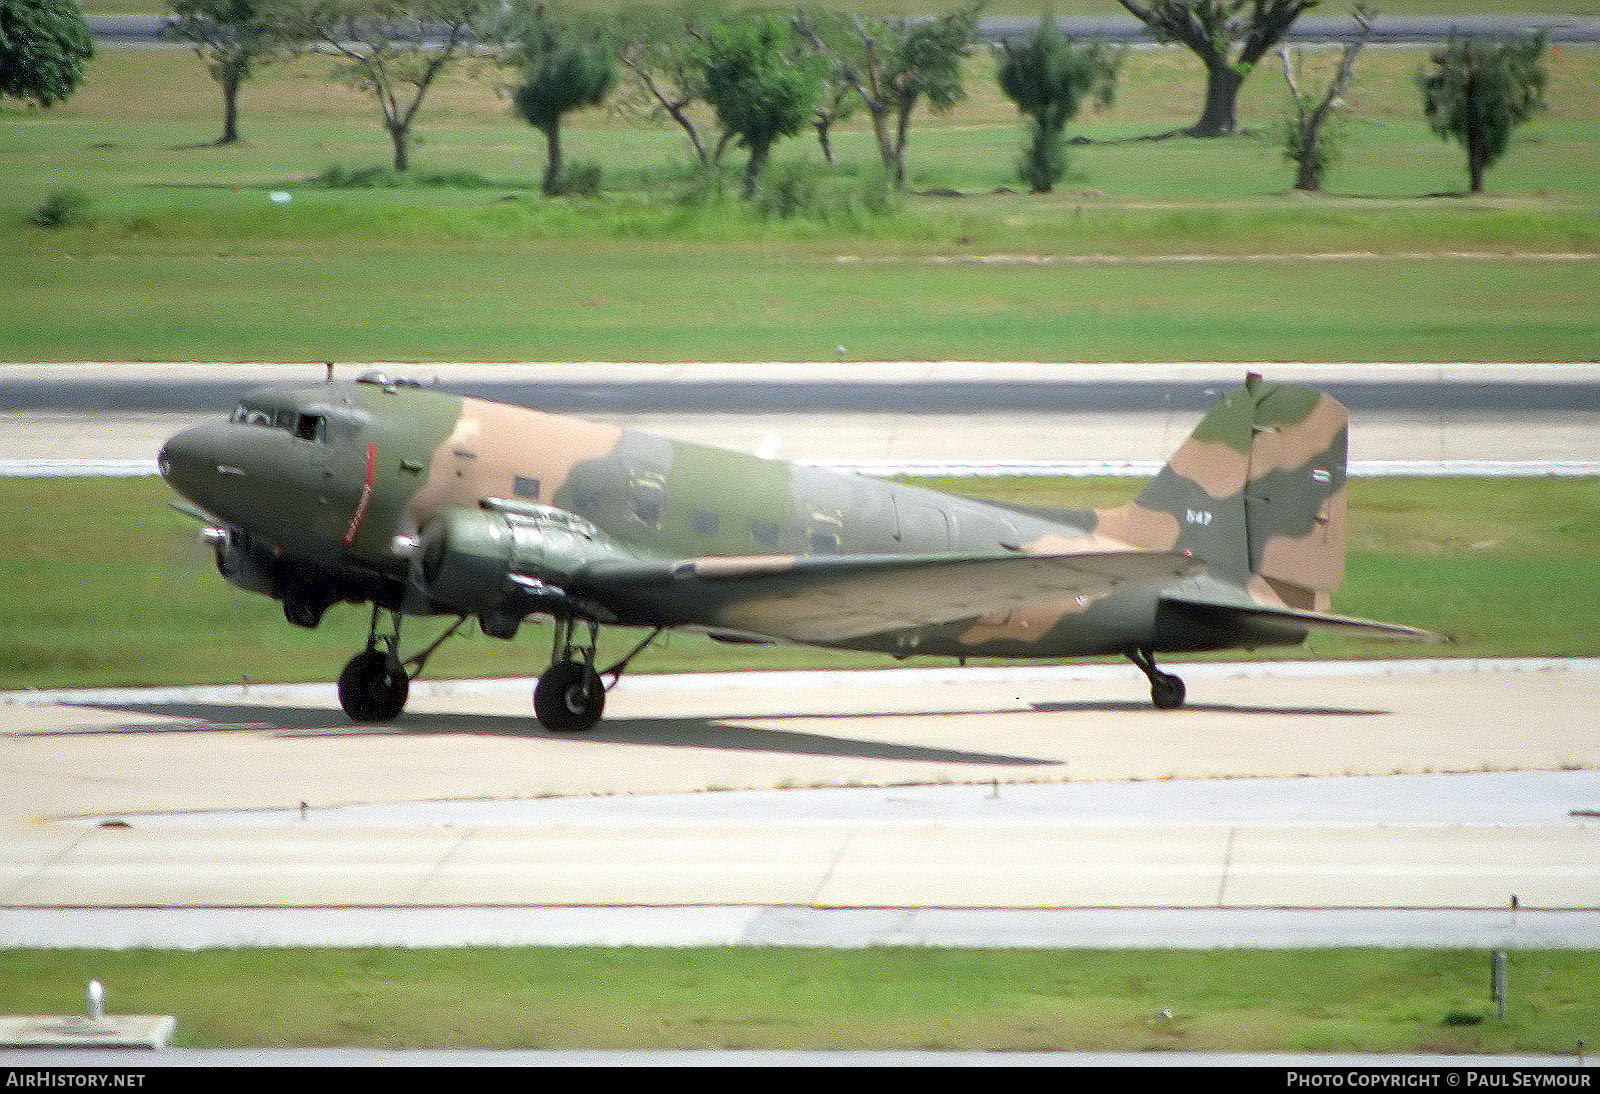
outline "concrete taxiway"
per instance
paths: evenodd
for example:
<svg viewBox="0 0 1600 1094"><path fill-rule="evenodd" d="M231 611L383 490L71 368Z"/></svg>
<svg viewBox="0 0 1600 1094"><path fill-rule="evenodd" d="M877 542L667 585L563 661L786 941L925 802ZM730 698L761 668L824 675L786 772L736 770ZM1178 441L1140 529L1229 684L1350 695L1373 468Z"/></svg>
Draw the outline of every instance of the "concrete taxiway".
<svg viewBox="0 0 1600 1094"><path fill-rule="evenodd" d="M508 941L799 942L854 945L872 941L1041 944L1064 938L1252 944L1274 937L1320 945L1347 936L1463 945L1516 932L1556 942L1600 938L1600 731L1587 712L1600 687L1600 661L1192 665L1190 706L1178 713L1148 710L1136 671L1120 666L625 678L598 731L577 737L546 734L529 719L527 681L422 685L395 727L353 727L338 711L331 687L87 692L0 697L0 765L14 776L0 796L8 820L0 840L0 944L49 944L52 930L135 944L245 944L304 931L303 941L362 938L419 944ZM975 909L1012 913L1004 922L972 918Z"/></svg>

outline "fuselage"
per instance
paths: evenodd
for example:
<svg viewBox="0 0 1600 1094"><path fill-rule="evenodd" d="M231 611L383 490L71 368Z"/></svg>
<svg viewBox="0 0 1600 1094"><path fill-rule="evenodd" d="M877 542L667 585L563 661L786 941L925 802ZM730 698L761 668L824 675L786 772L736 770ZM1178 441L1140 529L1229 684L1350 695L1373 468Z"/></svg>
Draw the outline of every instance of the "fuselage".
<svg viewBox="0 0 1600 1094"><path fill-rule="evenodd" d="M402 614L456 616L445 637L474 617L484 634L510 640L530 616L554 620L550 661L535 691L535 714L552 731L582 731L599 721L607 685L663 630L692 629L728 640L800 643L911 655L1047 659L1121 653L1146 674L1158 709L1183 705L1184 682L1156 666L1157 653L1300 644L1312 629L1412 640L1435 638L1415 628L1339 616L1328 609L1344 572L1348 414L1325 393L1252 375L1218 401L1135 498L1113 509L1047 511L1012 507L664 438L611 425L450 394L375 374L354 382L248 392L228 420L183 431L162 449L161 474L206 517L221 574L241 588L279 599L290 623L313 628L335 602L371 602L367 642L338 677L341 706L357 721L390 721L403 708L410 679L443 640L408 658L399 651ZM597 661L601 626L648 627L645 640L609 668Z"/></svg>
<svg viewBox="0 0 1600 1094"><path fill-rule="evenodd" d="M732 557L1047 552L1121 546L1093 533L1094 513L1062 513L1055 519L907 485L672 440L610 425L465 397L378 376L363 380L247 393L228 420L187 430L172 439L161 453L161 471L174 488L234 532L240 568L262 571L240 585L283 598L292 619L314 621L328 602L364 599L406 612L455 614L476 609L442 599L418 576L419 543L443 514L478 512L486 501L570 515L604 541L606 556L669 560ZM952 623L831 643L903 655L1055 657L1119 651L1149 641L1159 598L1147 587L1086 600L1048 601ZM734 631L724 620L699 614L694 599L667 590L615 605L614 623ZM306 618L295 618L294 597L311 600Z"/></svg>

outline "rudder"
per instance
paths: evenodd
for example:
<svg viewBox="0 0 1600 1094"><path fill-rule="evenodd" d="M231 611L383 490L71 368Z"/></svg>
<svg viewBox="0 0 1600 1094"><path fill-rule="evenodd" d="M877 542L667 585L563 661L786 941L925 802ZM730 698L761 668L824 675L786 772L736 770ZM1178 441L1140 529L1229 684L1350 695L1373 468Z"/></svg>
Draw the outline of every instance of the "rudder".
<svg viewBox="0 0 1600 1094"><path fill-rule="evenodd" d="M1213 577L1246 590L1256 602L1312 611L1325 611L1344 574L1348 416L1345 406L1325 394L1304 386L1273 383L1251 373L1243 385L1224 396L1132 503L1097 514L1096 532L1144 548L1187 551L1204 562Z"/></svg>

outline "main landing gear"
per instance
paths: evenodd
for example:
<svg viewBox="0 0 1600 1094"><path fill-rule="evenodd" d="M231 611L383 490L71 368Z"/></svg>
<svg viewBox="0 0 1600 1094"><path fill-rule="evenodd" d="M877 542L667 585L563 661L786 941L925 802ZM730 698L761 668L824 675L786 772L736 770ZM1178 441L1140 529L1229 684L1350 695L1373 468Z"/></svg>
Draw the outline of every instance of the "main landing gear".
<svg viewBox="0 0 1600 1094"><path fill-rule="evenodd" d="M1186 696L1185 684L1180 677L1159 671L1155 663L1153 649L1140 648L1126 651L1126 655L1147 677L1151 686L1151 698L1155 707L1163 710L1178 709L1184 704Z"/></svg>
<svg viewBox="0 0 1600 1094"><path fill-rule="evenodd" d="M583 621L587 634L587 641L574 641L574 632L578 621L568 617L556 617L550 666L539 678L534 693L535 714L540 724L552 732L582 732L592 729L601 719L607 690L617 682L628 663L654 641L665 628L658 627L618 662L605 670L595 669L599 626L595 621ZM610 684L603 683L606 676L612 680Z"/></svg>
<svg viewBox="0 0 1600 1094"><path fill-rule="evenodd" d="M653 642L665 628L656 628L615 665L601 671L595 667L599 624L581 620L587 632L586 640L575 640L576 619L557 617L550 665L540 676L534 692L535 713L539 723L552 732L580 732L592 729L602 717L607 690L614 685L632 659ZM410 679L421 672L428 658L469 619L462 615L438 640L414 657L400 659L400 613L390 611L392 625L388 633L379 632L379 612L385 610L374 605L366 648L350 659L339 677L338 692L341 706L351 719L360 723L382 723L394 720L402 711L408 696Z"/></svg>
<svg viewBox="0 0 1600 1094"><path fill-rule="evenodd" d="M380 607L374 603L366 647L347 662L339 677L338 692L341 706L351 719L359 723L385 723L393 720L401 713L408 697L410 680L422 671L428 658L466 623L467 616L462 616L432 644L418 654L403 660L399 656L401 614L390 611L392 626L389 634L380 634L378 626Z"/></svg>

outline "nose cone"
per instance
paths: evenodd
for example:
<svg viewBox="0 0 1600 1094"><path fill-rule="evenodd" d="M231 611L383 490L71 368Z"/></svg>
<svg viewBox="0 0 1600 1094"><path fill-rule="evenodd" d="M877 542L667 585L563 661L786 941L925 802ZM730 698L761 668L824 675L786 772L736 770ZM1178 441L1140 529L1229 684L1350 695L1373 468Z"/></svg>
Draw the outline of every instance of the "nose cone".
<svg viewBox="0 0 1600 1094"><path fill-rule="evenodd" d="M211 511L215 511L218 500L225 496L225 483L243 478L245 471L235 462L230 462L225 427L217 424L205 424L185 430L171 437L162 448L158 457L158 470L165 481L181 495Z"/></svg>
<svg viewBox="0 0 1600 1094"><path fill-rule="evenodd" d="M180 432L169 438L160 450L157 463L159 472L164 480L176 490L186 496L190 496L188 487L199 479L199 469L206 464L206 456L201 450L201 430L196 427Z"/></svg>

